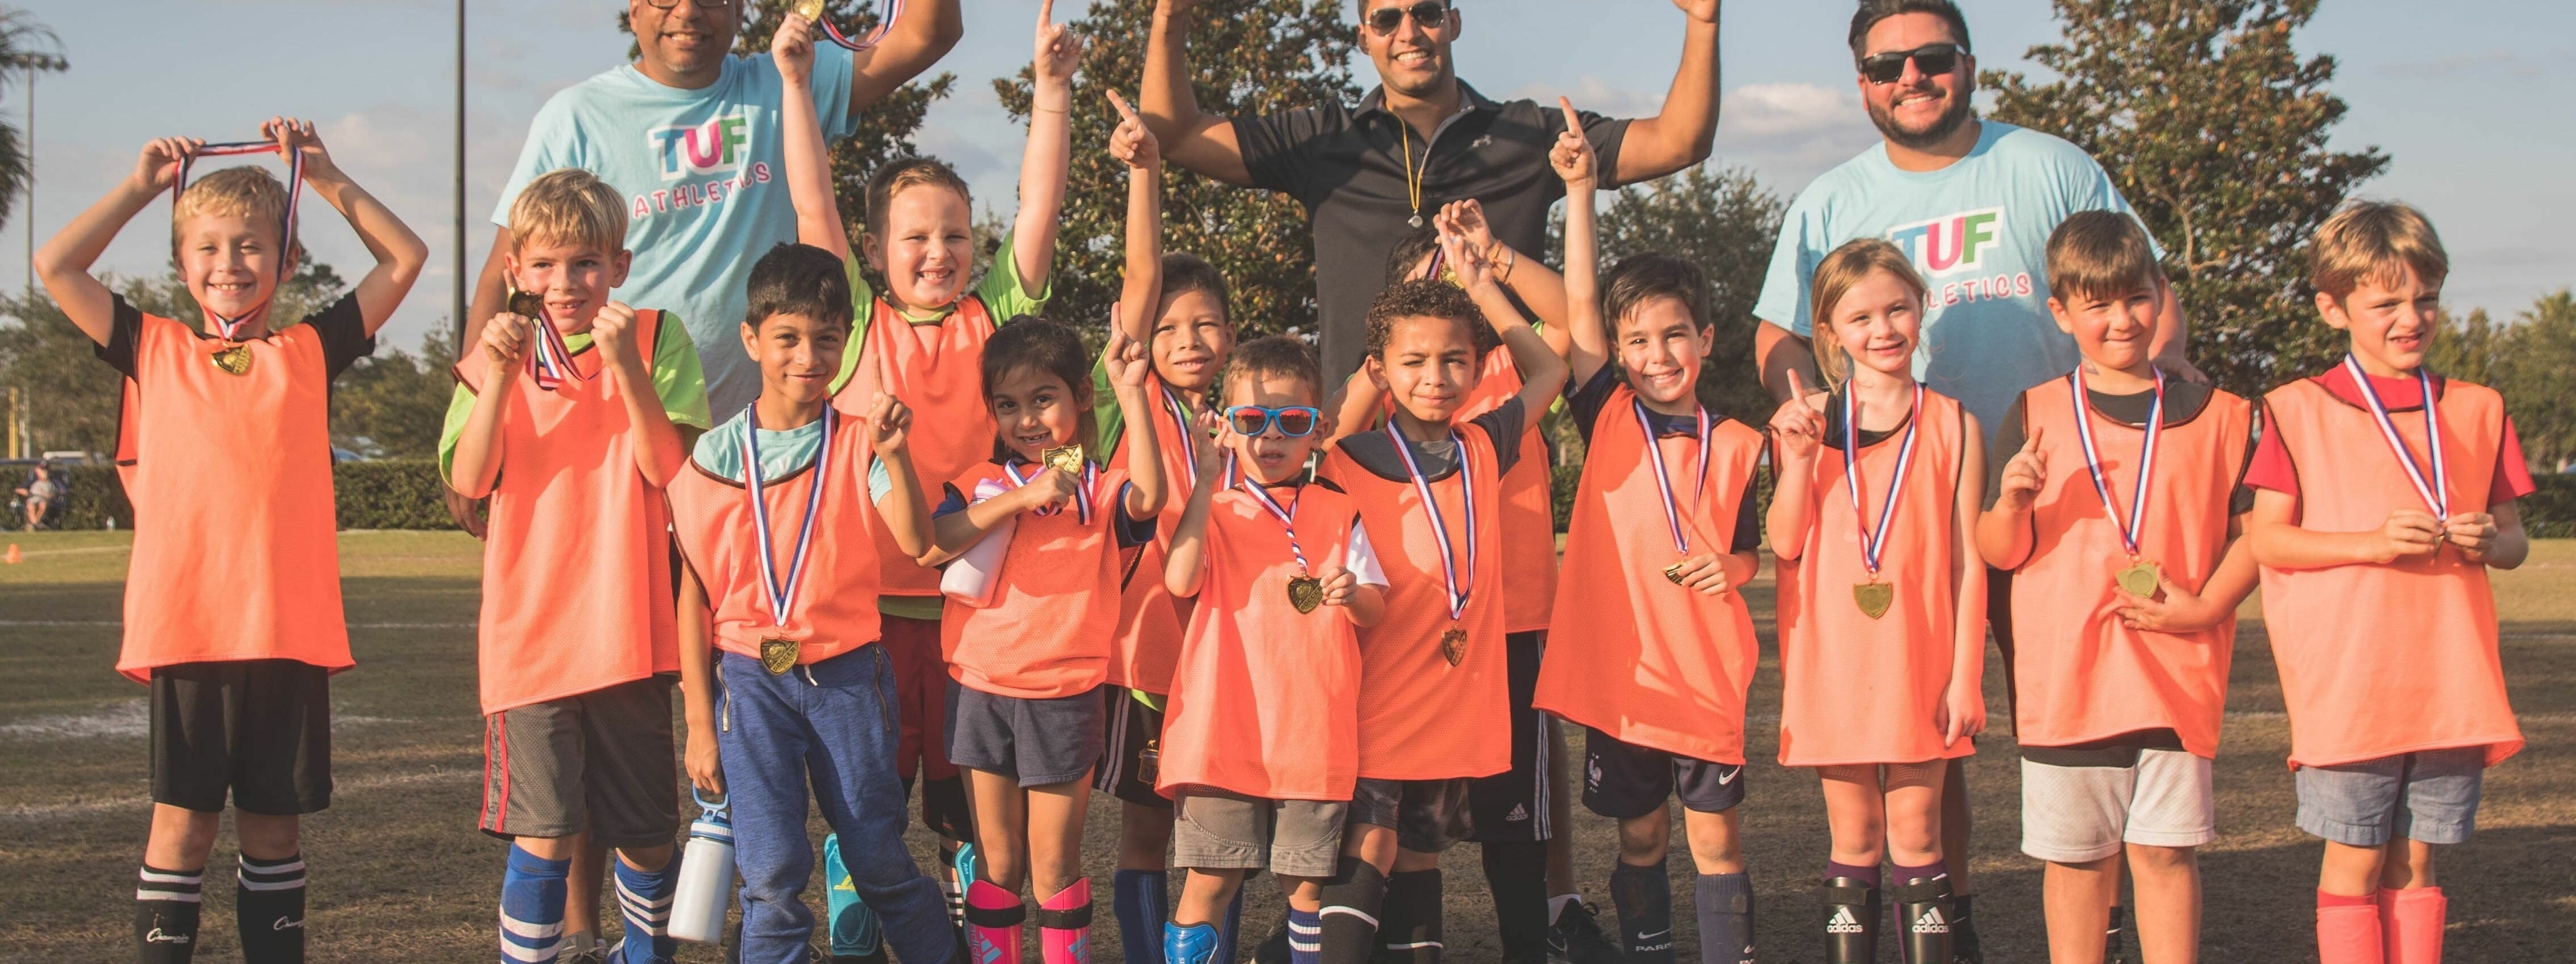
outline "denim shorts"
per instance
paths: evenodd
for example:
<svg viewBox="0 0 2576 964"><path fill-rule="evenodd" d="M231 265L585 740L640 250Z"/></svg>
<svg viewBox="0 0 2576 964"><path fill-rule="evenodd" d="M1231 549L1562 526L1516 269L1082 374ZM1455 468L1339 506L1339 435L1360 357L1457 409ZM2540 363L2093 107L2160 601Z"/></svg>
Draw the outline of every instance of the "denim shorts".
<svg viewBox="0 0 2576 964"><path fill-rule="evenodd" d="M2430 844L2460 844L2470 838L2481 793L2486 747L2468 747L2422 751L2347 764L2296 769L2297 827L2316 836L2354 847L2379 847L2398 837Z"/></svg>

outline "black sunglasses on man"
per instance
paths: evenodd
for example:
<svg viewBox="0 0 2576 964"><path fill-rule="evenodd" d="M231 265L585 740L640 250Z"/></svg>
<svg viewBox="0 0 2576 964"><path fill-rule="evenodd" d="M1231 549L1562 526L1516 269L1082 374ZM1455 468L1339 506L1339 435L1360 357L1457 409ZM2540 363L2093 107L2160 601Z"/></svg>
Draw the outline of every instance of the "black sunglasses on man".
<svg viewBox="0 0 2576 964"><path fill-rule="evenodd" d="M1956 43L1943 42L1925 45L1911 50L1887 52L1868 56L1860 64L1862 76L1871 83L1888 84L1897 82L1903 75L1906 62L1910 59L1924 76L1945 75L1956 69L1964 52Z"/></svg>
<svg viewBox="0 0 2576 964"><path fill-rule="evenodd" d="M1445 27L1449 6L1444 0L1423 0L1409 7L1388 7L1373 11L1368 18L1368 25L1380 35L1391 35L1399 29L1404 19L1409 16L1416 24L1429 31Z"/></svg>

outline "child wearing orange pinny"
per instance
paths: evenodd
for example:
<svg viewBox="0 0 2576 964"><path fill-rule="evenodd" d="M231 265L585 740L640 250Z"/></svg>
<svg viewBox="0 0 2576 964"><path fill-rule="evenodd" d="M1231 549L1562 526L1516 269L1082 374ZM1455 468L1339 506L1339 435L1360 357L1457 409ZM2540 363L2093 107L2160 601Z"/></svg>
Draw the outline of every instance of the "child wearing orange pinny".
<svg viewBox="0 0 2576 964"><path fill-rule="evenodd" d="M1828 964L1865 964L1874 959L1881 894L1880 857L1891 859L1906 960L1949 961L1949 886L1940 843L1940 800L1947 759L1968 755L1986 719L1981 690L1985 572L1972 541L1984 473L1981 428L1957 401L1924 389L1913 377L1926 289L1901 250L1867 238L1839 247L1818 265L1813 288L1819 362L1832 390L1784 404L1772 421L1777 486L1766 526L1778 563L1778 619L1784 689L1780 762L1820 770L1832 829L1825 926Z"/></svg>

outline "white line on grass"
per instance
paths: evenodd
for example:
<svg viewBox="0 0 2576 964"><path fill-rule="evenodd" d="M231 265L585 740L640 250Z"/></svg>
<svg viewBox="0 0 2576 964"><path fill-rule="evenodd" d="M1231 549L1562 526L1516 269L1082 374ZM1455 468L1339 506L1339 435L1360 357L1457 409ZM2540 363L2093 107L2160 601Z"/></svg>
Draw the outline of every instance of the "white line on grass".
<svg viewBox="0 0 2576 964"><path fill-rule="evenodd" d="M109 813L147 808L152 802L147 795L48 805L21 804L0 809L0 821L38 823L86 819ZM429 770L336 780L333 787L334 803L349 795L400 787L451 780L471 780L475 775L470 769L434 768Z"/></svg>

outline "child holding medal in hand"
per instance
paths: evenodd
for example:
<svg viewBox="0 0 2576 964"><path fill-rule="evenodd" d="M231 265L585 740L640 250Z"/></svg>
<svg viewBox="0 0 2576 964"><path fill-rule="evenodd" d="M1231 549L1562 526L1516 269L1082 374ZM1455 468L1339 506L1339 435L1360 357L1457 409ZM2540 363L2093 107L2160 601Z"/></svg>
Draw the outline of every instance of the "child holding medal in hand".
<svg viewBox="0 0 2576 964"><path fill-rule="evenodd" d="M684 462L679 423L705 429L710 420L698 355L676 318L607 299L625 277L627 213L622 196L587 171L563 168L528 182L511 206L510 309L485 324L480 358L462 361L441 444L441 466L450 487L471 498L490 498L478 647L481 708L486 720L484 795L480 829L512 842L502 887L500 939L505 958L542 957L560 946L570 872L584 840L620 850L616 869L628 935L615 961L667 962L676 944L664 934L676 875L672 844L679 828L670 698L678 661L665 488Z"/></svg>
<svg viewBox="0 0 2576 964"><path fill-rule="evenodd" d="M2316 930L2321 964L2433 964L2441 958L2447 903L2433 873L2435 846L2466 843L2474 825L2484 772L2524 745L2503 681L2489 568L2519 567L2529 550L2514 501L2535 490L2499 393L2425 370L2449 263L2437 234L2419 212L2399 203L2355 203L2322 224L2312 244L2310 278L2324 323L2348 334L2349 353L2335 369L2276 389L2264 398L2265 431L2246 481L2257 493L2245 536L2261 569L2262 603L2290 718L2299 828L2326 840L2317 896Z"/></svg>
<svg viewBox="0 0 2576 964"><path fill-rule="evenodd" d="M1090 792L1088 777L1103 752L1103 708L1097 689L1104 683L1119 611L1121 555L1153 539L1166 491L1156 437L1135 432L1129 469L1104 469L1089 454L1098 451L1090 356L1073 328L1044 318L1022 318L994 333L982 352L981 374L991 422L999 426L989 461L949 483L936 515L936 545L921 562L938 565L969 549L1007 520L1012 524L988 601L975 605L951 596L941 623L944 657L952 669L947 692L947 755L967 776L980 869L966 894L967 944L971 960L1016 957L1026 911L1018 892L1024 882L1036 892L1044 961L1061 964L1086 960L1092 898L1082 862L1082 830ZM1116 329L1104 352L1122 414L1131 424L1147 417L1145 350Z"/></svg>
<svg viewBox="0 0 2576 964"><path fill-rule="evenodd" d="M1940 804L1947 760L1974 752L1970 738L1983 730L1984 567L1972 542L1984 474L1980 427L1957 401L1925 389L1913 376L1926 289L1904 253L1885 241L1864 238L1837 248L1818 265L1813 282L1819 365L1835 392L1806 395L1793 379L1793 398L1771 420L1777 482L1766 530L1776 556L1783 698L1779 754L1782 765L1816 768L1822 778L1833 840L1826 878L1826 962L1864 964L1874 959L1882 902L1881 857L1895 865L1893 894L1908 962L1950 960L1949 885L1941 849Z"/></svg>
<svg viewBox="0 0 2576 964"><path fill-rule="evenodd" d="M1460 236L1444 230L1440 246L1459 283L1422 279L1388 285L1369 311L1367 372L1372 385L1396 406L1382 430L1346 436L1324 460L1319 475L1338 484L1357 504L1388 574L1387 619L1362 631L1359 768L1339 867L1322 890L1321 961L1358 964L1377 952L1401 960L1433 960L1439 955L1442 908L1439 853L1470 834L1469 780L1511 769L1512 738L1502 600L1501 478L1519 461L1526 420L1537 418L1564 384L1565 364L1508 301L1483 255ZM1497 328L1524 381L1516 395L1473 419L1460 416L1483 371L1474 328Z"/></svg>
<svg viewBox="0 0 2576 964"><path fill-rule="evenodd" d="M1696 914L1703 962L1734 964L1753 960L1752 891L1738 840L1738 806L1745 797L1743 735L1746 697L1758 661L1757 640L1747 605L1734 589L1756 575L1760 534L1752 480L1764 443L1758 430L1711 414L1696 398L1697 384L1713 342L1704 276L1688 262L1657 253L1633 256L1596 282L1595 156L1588 141L1577 132L1559 137L1549 161L1567 186L1565 275L1571 339L1571 410L1589 449L1566 543L1566 564L1555 594L1551 647L1538 678L1535 705L1586 729L1584 804L1619 823L1620 847L1610 879L1625 957L1630 962L1673 961L1667 800L1678 792L1696 871Z"/></svg>
<svg viewBox="0 0 2576 964"><path fill-rule="evenodd" d="M703 436L668 492L684 562L678 606L681 679L687 725L686 768L698 791L727 794L742 885L740 959L748 964L803 964L815 923L801 898L816 859L806 832L808 791L847 856L852 886L882 920L886 943L904 960L946 961L954 950L938 889L915 865L903 841L904 795L897 768L896 674L879 636L877 526L892 526L891 542L909 552L929 550L929 518L907 449L913 416L901 402L879 394L865 417L846 417L827 404L828 384L847 343L851 302L839 259L810 245L780 244L753 267L741 344L761 365L764 389L753 405Z"/></svg>
<svg viewBox="0 0 2576 964"><path fill-rule="evenodd" d="M1313 964L1320 954L1322 886L1336 871L1358 760L1359 628L1375 624L1384 614L1385 576L1368 542L1355 501L1326 482L1305 482L1307 457L1330 430L1319 409L1321 372L1309 349L1290 337L1269 337L1240 346L1227 370L1222 443L1206 437L1219 420L1205 415L1190 434L1198 476L1176 532L1164 579L1173 596L1196 600L1172 685L1157 788L1174 799L1176 864L1191 870L1163 943L1166 964L1222 964L1230 958L1219 931L1248 871L1266 868L1278 876L1287 899L1290 959Z"/></svg>
<svg viewBox="0 0 2576 964"><path fill-rule="evenodd" d="M2150 348L2165 287L2148 235L2126 212L2091 211L2071 215L2054 230L2046 251L2050 311L2083 356L2075 371L2022 392L1999 425L1996 450L2015 452L1990 470L1976 538L1987 565L2014 572L2013 623L2018 628L2016 732L2022 751L2023 851L2046 862L2045 906L2054 962L2101 961L2124 858L2133 876L2138 941L2147 964L2194 960L2198 946L2200 887L2194 848L2216 839L2213 776L2238 604L2254 589L2253 555L2236 537L2237 517L2254 503L2240 479L2252 450L2252 404L2226 391L2166 378L2154 365Z"/></svg>
<svg viewBox="0 0 2576 964"><path fill-rule="evenodd" d="M133 932L140 959L150 964L188 961L197 945L202 877L229 798L240 849L236 910L244 959L251 964L304 960L306 866L298 850L300 815L327 809L331 788L329 675L352 667L338 573L328 411L331 379L374 349L373 337L406 295L428 254L420 239L336 165L309 122L279 116L261 125L262 141L214 146L192 138L162 138L144 146L133 172L36 252L35 266L53 300L124 380L116 459L136 515L133 558L126 582L119 673L150 688L152 820L140 874ZM178 275L204 314L203 327L138 311L87 272L123 226L164 192L173 196L171 242ZM273 298L304 254L296 241L298 193L308 186L347 220L377 263L346 296L297 323L272 317ZM258 168L233 168L188 183L189 167L201 156L273 152L290 167L286 184Z"/></svg>

